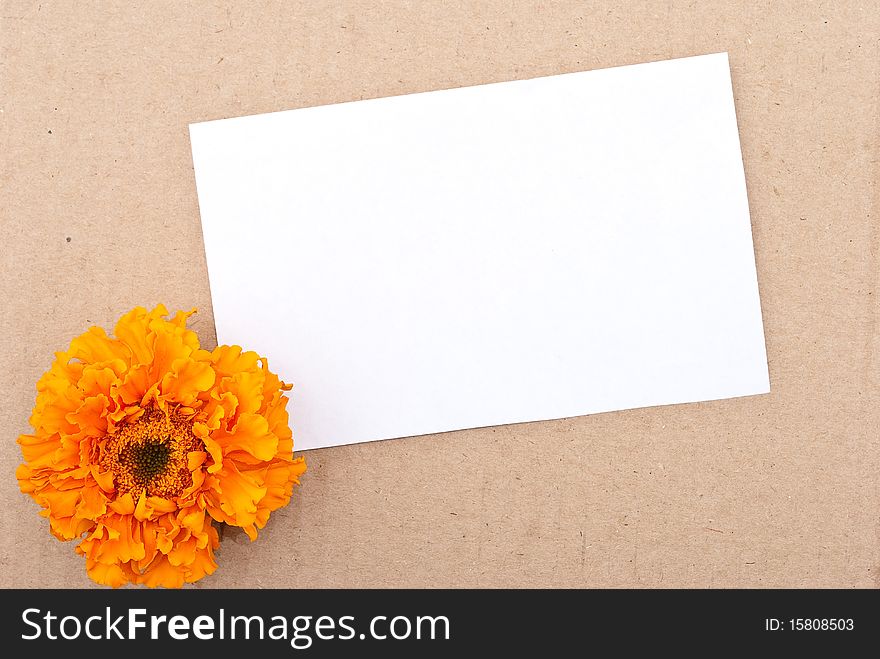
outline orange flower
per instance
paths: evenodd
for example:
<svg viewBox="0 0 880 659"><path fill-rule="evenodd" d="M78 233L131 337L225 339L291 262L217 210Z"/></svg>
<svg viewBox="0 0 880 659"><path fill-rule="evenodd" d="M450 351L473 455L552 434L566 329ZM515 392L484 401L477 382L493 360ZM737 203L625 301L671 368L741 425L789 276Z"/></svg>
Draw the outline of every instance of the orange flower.
<svg viewBox="0 0 880 659"><path fill-rule="evenodd" d="M35 433L19 436L24 462L15 472L21 489L40 505L54 535L61 540L81 539L76 550L85 557L88 574L96 582L117 587L129 582L176 588L214 572L219 536L213 521L241 527L253 541L273 511L287 504L305 466L303 458L294 458L284 391L291 389L268 370L266 360L237 346L219 346L211 352L201 349L196 334L185 327L190 313L177 312L169 321L164 305L149 312L139 306L122 317L116 325L114 339L96 326L72 341L68 352L58 352L52 366L38 381L36 404L30 421Z"/></svg>

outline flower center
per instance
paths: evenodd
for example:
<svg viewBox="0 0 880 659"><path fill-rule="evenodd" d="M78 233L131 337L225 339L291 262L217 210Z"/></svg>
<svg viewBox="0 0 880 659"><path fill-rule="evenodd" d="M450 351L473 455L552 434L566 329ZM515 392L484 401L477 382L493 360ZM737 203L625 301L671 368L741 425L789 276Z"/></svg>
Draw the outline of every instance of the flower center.
<svg viewBox="0 0 880 659"><path fill-rule="evenodd" d="M171 448L168 444L158 440L148 439L142 444L129 444L122 449L119 454L119 464L128 469L136 481L147 483L163 472L166 468L170 459Z"/></svg>
<svg viewBox="0 0 880 659"><path fill-rule="evenodd" d="M144 489L148 495L169 498L180 496L184 490L192 485L192 475L188 468L188 453L204 450L203 443L193 435L191 423L187 420L165 414L157 410L146 411L139 419L121 426L108 440L104 448L101 466L112 471L117 492L121 495L131 491L136 498Z"/></svg>

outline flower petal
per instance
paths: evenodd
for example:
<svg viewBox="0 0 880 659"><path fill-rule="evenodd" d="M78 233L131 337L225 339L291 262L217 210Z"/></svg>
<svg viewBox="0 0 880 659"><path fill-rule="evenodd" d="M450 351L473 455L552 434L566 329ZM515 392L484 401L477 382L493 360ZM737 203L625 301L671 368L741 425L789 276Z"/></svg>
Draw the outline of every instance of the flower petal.
<svg viewBox="0 0 880 659"><path fill-rule="evenodd" d="M279 440L269 430L268 421L262 416L252 413L247 413L240 416L233 431L217 431L212 436L222 448L225 455L238 451L243 451L262 461L270 461L276 454Z"/></svg>
<svg viewBox="0 0 880 659"><path fill-rule="evenodd" d="M182 358L174 361L171 367L171 371L164 376L161 383L162 394L169 400L188 406L193 404L200 393L209 390L214 383L216 375L209 362Z"/></svg>

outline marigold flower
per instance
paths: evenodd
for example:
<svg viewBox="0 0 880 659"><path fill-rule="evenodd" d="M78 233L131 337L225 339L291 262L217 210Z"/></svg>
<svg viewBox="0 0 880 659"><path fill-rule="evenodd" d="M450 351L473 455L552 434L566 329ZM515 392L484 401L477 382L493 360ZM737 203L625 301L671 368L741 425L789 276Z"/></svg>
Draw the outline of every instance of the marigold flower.
<svg viewBox="0 0 880 659"><path fill-rule="evenodd" d="M190 313L178 312L169 320L166 308L160 305L150 312L139 306L118 320L113 338L95 326L71 342L68 351L56 353L51 369L38 380L36 403L30 421L35 433L19 436L24 461L15 472L21 489L40 505L54 535L61 540L81 539L75 550L85 557L88 574L97 583L118 587L129 582L177 588L213 572L219 537L215 522L242 527L253 541L273 511L287 504L305 466L303 457L295 458L284 392L291 388L269 370L266 359L235 346L219 346L210 352L201 348L196 334L185 326Z"/></svg>

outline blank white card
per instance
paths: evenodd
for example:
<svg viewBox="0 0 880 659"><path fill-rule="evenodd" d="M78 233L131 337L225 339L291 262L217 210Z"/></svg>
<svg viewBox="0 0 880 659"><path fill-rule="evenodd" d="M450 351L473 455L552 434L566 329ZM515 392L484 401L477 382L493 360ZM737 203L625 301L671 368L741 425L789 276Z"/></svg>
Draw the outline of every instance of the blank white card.
<svg viewBox="0 0 880 659"><path fill-rule="evenodd" d="M770 391L745 181L726 53L676 60L303 109L193 124L190 132L218 340L260 352L285 381L294 382L291 408L296 447L304 449L657 405L719 399Z"/></svg>

